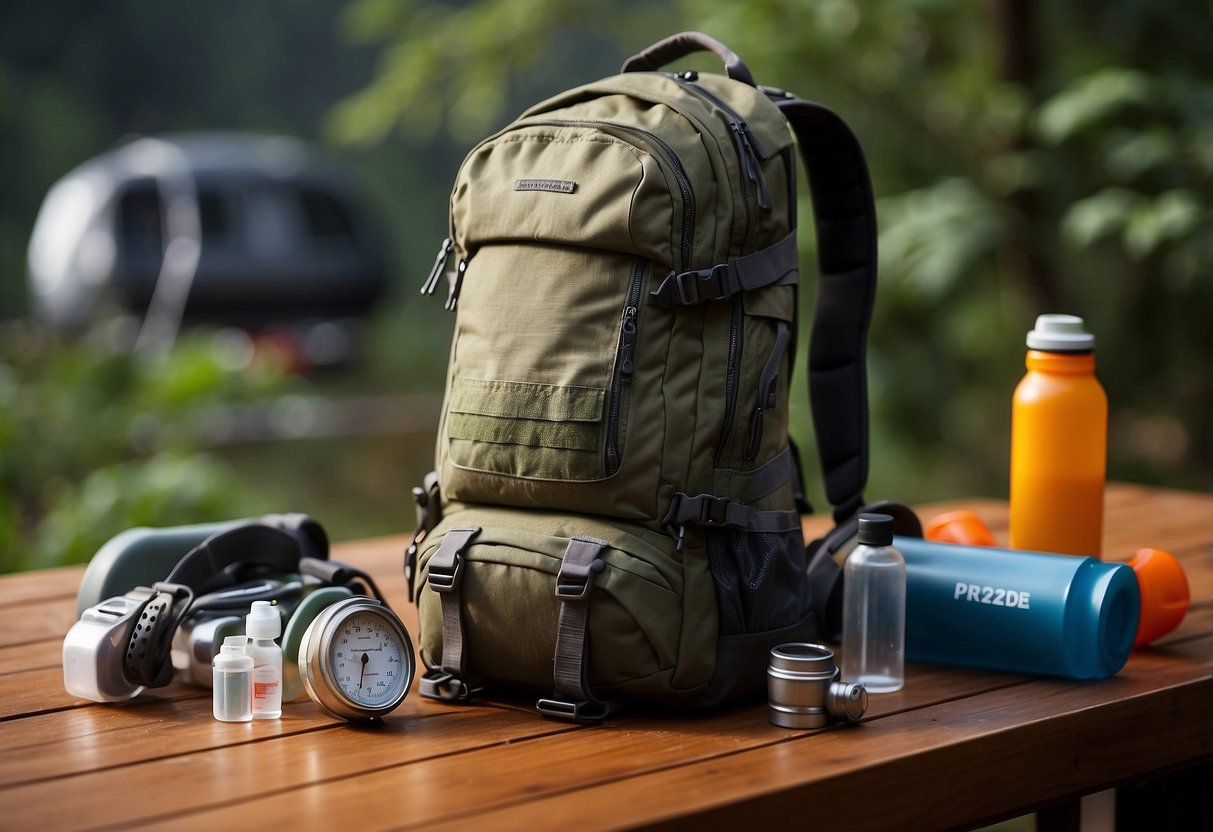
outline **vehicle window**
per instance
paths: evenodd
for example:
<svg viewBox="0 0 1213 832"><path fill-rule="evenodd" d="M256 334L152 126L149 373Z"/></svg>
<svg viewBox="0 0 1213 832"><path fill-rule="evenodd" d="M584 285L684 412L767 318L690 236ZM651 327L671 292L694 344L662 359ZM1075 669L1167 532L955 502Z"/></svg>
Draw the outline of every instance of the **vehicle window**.
<svg viewBox="0 0 1213 832"><path fill-rule="evenodd" d="M354 227L346 208L330 194L317 190L305 188L298 191L307 230L313 239L324 242L343 241L352 241L355 236Z"/></svg>

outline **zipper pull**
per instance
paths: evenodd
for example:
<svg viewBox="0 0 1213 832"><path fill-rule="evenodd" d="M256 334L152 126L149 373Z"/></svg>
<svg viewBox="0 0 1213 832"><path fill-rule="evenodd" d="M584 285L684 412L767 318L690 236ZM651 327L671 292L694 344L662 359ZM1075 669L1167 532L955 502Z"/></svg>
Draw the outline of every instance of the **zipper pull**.
<svg viewBox="0 0 1213 832"><path fill-rule="evenodd" d="M741 125L741 137L750 160L751 170L751 181L756 185L759 208L766 213L772 213L773 207L761 168L760 160L765 160L768 156L753 133L743 121Z"/></svg>
<svg viewBox="0 0 1213 832"><path fill-rule="evenodd" d="M759 208L766 213L772 213L773 207L761 168L760 159L766 158L753 134L744 121L730 121L729 128L741 162L745 176L755 188Z"/></svg>
<svg viewBox="0 0 1213 832"><path fill-rule="evenodd" d="M637 307L629 306L625 309L622 330L623 345L620 366L620 373L625 377L630 377L634 371L634 344L636 332L636 319L638 312Z"/></svg>
<svg viewBox="0 0 1213 832"><path fill-rule="evenodd" d="M450 238L445 238L441 246L432 268L429 273L421 289L421 294L426 295L432 295L435 290L438 280L454 247Z"/></svg>
<svg viewBox="0 0 1213 832"><path fill-rule="evenodd" d="M467 268L467 262L464 260L459 260L454 278L451 282L449 293L444 308L449 311L454 311L457 305Z"/></svg>

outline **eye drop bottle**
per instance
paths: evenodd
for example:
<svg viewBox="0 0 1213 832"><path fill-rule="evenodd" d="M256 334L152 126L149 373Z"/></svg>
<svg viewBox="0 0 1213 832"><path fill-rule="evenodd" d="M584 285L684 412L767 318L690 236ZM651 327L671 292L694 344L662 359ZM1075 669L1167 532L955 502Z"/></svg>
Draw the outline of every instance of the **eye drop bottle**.
<svg viewBox="0 0 1213 832"><path fill-rule="evenodd" d="M884 514L864 513L858 519L858 544L845 560L843 580L842 681L863 685L870 694L898 691L904 684L906 582L906 564L901 554L893 546L893 517Z"/></svg>
<svg viewBox="0 0 1213 832"><path fill-rule="evenodd" d="M254 659L246 654L247 636L227 636L219 653L213 660L213 715L216 720L228 722L246 722L252 720L252 679Z"/></svg>
<svg viewBox="0 0 1213 832"><path fill-rule="evenodd" d="M248 651L253 661L252 680L252 716L256 719L278 719L281 714L282 688L282 649L274 641L281 633L281 620L277 608L267 601L254 601L246 621L246 633L250 640Z"/></svg>

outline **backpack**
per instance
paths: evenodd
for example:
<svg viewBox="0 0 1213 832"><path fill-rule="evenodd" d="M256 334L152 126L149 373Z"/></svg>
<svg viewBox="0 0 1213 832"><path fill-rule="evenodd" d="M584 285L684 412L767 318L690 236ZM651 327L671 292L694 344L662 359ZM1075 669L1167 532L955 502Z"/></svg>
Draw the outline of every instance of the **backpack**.
<svg viewBox="0 0 1213 832"><path fill-rule="evenodd" d="M405 556L410 595L418 604L424 697L462 702L484 687L533 690L543 715L596 722L625 700L708 707L764 688L770 647L818 637L823 599L811 593L800 517L806 512L798 455L788 436L788 387L797 339L796 147L798 143L812 191L820 271L810 351L809 386L826 492L840 524L861 509L868 468L865 346L876 282L876 221L867 167L856 137L834 112L779 89L758 86L739 56L705 34L684 32L657 43L627 61L620 74L565 92L536 105L472 149L460 168L450 201L450 233L421 292L432 295L446 275L446 308L456 315L433 473L415 492L420 523ZM658 68L701 49L721 57L727 73L661 72Z"/></svg>

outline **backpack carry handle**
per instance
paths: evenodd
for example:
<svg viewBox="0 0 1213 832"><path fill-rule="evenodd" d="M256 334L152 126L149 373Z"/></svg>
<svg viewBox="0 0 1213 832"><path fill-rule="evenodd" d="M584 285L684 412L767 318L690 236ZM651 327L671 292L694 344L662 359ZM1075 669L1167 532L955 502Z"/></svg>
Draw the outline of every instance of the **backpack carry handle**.
<svg viewBox="0 0 1213 832"><path fill-rule="evenodd" d="M699 51L709 51L714 53L725 63L725 73L727 77L754 87L756 84L749 69L737 54L716 39L699 32L683 32L666 38L653 44L627 60L623 65L621 72L654 71L678 59Z"/></svg>

